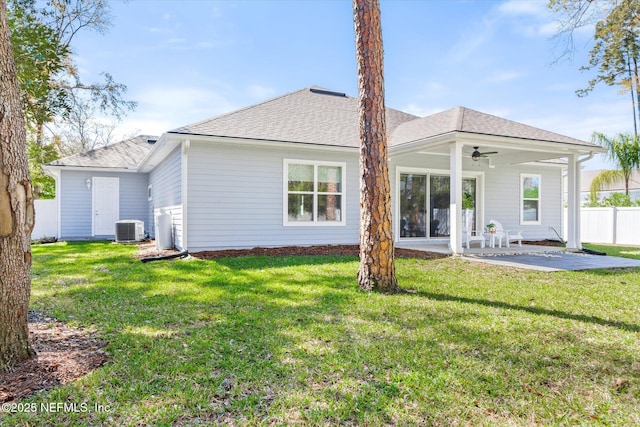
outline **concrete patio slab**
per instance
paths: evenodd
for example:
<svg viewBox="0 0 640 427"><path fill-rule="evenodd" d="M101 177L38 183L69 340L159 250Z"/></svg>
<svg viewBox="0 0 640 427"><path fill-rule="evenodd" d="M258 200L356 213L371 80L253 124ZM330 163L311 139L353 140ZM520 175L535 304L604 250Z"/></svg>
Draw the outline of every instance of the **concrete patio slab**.
<svg viewBox="0 0 640 427"><path fill-rule="evenodd" d="M640 268L640 260L609 256L605 256L591 255L582 253L560 252L552 252L544 253L536 253L505 255L467 255L463 256L464 259L491 264L505 266L542 271L561 271L565 270L574 271L593 269L626 268Z"/></svg>
<svg viewBox="0 0 640 427"><path fill-rule="evenodd" d="M512 244L509 248L505 247L498 247L492 248L487 245L484 249L476 245L468 249L464 248L463 255L508 255L528 253L566 251L564 247L547 246L539 245L523 244L521 247L516 244ZM452 254L447 241L437 241L429 243L420 243L404 242L396 243L394 247L399 248L416 250L446 254Z"/></svg>

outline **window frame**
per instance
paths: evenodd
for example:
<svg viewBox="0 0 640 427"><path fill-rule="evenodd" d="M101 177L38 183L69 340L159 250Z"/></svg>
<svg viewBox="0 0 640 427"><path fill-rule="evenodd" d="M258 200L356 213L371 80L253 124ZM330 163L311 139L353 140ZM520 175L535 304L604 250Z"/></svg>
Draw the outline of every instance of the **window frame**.
<svg viewBox="0 0 640 427"><path fill-rule="evenodd" d="M324 161L293 159L287 159L285 158L283 162L283 226L291 226L295 227L302 226L346 226L346 162ZM313 221L289 221L289 216L288 203L290 194L298 194L302 192L290 192L288 188L289 165L309 165L313 166L313 191L304 193L312 193L313 199ZM341 221L318 221L318 195L329 195L328 194L341 195ZM341 192L322 192L318 191L318 168L323 166L334 167L341 167Z"/></svg>
<svg viewBox="0 0 640 427"><path fill-rule="evenodd" d="M541 225L542 203L542 174L522 173L520 175L519 197L520 209L520 225ZM538 194L537 198L526 198L524 195L524 183L526 178L537 178L538 182ZM524 205L525 201L537 201L537 221L528 221L524 219Z"/></svg>

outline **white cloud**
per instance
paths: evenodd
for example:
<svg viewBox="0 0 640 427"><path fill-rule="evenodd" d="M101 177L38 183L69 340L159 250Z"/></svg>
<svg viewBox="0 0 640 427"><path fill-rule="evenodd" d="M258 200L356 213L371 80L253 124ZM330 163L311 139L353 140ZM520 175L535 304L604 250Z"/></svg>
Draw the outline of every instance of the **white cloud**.
<svg viewBox="0 0 640 427"><path fill-rule="evenodd" d="M492 83L501 83L516 80L523 77L523 73L519 72L511 71L506 71L502 72L499 72L492 75L487 78L487 82Z"/></svg>
<svg viewBox="0 0 640 427"><path fill-rule="evenodd" d="M223 15L223 9L217 6L213 6L211 10L210 16L215 18L224 16Z"/></svg>
<svg viewBox="0 0 640 427"><path fill-rule="evenodd" d="M272 88L259 85L249 85L245 90L246 93L253 98L258 99L264 99L272 97L276 94L276 90Z"/></svg>
<svg viewBox="0 0 640 427"><path fill-rule="evenodd" d="M538 34L542 36L550 37L553 36L558 33L559 29L559 24L557 21L553 21L542 25L538 28Z"/></svg>
<svg viewBox="0 0 640 427"><path fill-rule="evenodd" d="M128 135L132 132L159 135L169 130L228 112L238 107L217 91L199 87L176 87L154 87L142 90L138 93L133 95L138 101L138 107L136 111L128 115L119 126L118 133Z"/></svg>
<svg viewBox="0 0 640 427"><path fill-rule="evenodd" d="M542 1L520 0L510 0L503 3L498 7L498 11L506 15L519 15L540 16L544 16L548 14L546 3Z"/></svg>
<svg viewBox="0 0 640 427"><path fill-rule="evenodd" d="M400 110L421 117L423 117L437 113L445 110L445 108L435 108L431 107L427 108L423 107L423 106L411 103Z"/></svg>
<svg viewBox="0 0 640 427"><path fill-rule="evenodd" d="M490 38L493 33L493 23L484 20L482 27L471 29L465 32L451 49L447 57L451 61L458 63L465 63L470 60L471 57L479 51L480 47L484 45Z"/></svg>
<svg viewBox="0 0 640 427"><path fill-rule="evenodd" d="M514 119L537 127L590 142L592 133L595 131L610 135L631 131L633 126L629 104L623 101L613 101L611 102L593 102L582 108L565 108L562 112L554 111L549 115L542 115L522 120Z"/></svg>
<svg viewBox="0 0 640 427"><path fill-rule="evenodd" d="M430 92L441 92L447 89L446 85L442 83L438 82L430 81L432 82L427 82L425 85L426 90Z"/></svg>
<svg viewBox="0 0 640 427"><path fill-rule="evenodd" d="M547 3L543 1L517 0L510 0L501 4L497 9L502 18L512 22L513 31L526 37L549 37L555 35L558 29L558 24L552 13L547 7Z"/></svg>

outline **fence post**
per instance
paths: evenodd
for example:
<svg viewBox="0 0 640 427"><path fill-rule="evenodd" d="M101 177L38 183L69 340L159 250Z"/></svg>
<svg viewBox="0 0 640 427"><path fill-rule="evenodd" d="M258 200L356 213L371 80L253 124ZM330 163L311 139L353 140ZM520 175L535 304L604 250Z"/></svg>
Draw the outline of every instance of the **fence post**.
<svg viewBox="0 0 640 427"><path fill-rule="evenodd" d="M617 207L612 207L612 226L613 228L612 235L613 245L617 244L617 220L618 212Z"/></svg>

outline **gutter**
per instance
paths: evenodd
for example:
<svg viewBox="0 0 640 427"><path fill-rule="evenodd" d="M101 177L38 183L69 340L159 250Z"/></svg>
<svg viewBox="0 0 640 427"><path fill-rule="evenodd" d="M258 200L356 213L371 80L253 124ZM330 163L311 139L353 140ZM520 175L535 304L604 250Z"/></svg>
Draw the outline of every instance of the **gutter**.
<svg viewBox="0 0 640 427"><path fill-rule="evenodd" d="M589 152L587 156L587 157L578 160L575 162L579 165L591 159L595 156L596 153L592 152Z"/></svg>

